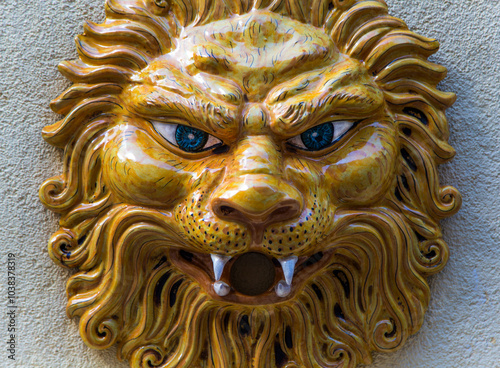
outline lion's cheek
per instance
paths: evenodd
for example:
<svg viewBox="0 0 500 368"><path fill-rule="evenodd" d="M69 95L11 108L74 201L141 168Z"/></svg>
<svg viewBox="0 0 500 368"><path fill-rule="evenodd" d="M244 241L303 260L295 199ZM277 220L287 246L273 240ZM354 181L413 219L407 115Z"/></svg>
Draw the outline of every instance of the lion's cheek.
<svg viewBox="0 0 500 368"><path fill-rule="evenodd" d="M396 143L393 139L386 137L379 137L368 141L359 149L354 150L348 153L341 159L327 168L325 174L328 182L332 184L333 197L337 199L339 203L350 203L356 205L369 205L378 201L383 197L390 187L395 176L397 151L397 147Z"/></svg>
<svg viewBox="0 0 500 368"><path fill-rule="evenodd" d="M143 205L170 207L187 195L193 176L189 173L180 171L156 157L160 153L153 150L145 151L139 146L132 144L120 144L110 143L104 151L103 166L104 179L117 198L125 202Z"/></svg>

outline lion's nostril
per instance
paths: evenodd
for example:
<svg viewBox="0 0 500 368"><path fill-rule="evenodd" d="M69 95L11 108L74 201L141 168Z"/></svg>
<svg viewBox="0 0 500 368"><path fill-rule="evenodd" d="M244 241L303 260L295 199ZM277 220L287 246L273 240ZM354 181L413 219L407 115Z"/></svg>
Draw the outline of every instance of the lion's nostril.
<svg viewBox="0 0 500 368"><path fill-rule="evenodd" d="M229 216L235 213L236 211L235 209L229 206L222 205L224 206L220 206L219 209L220 213L225 216Z"/></svg>
<svg viewBox="0 0 500 368"><path fill-rule="evenodd" d="M292 219L300 214L300 204L298 201L289 199L284 203L280 203L271 214L267 217L266 223L270 223L282 221Z"/></svg>
<svg viewBox="0 0 500 368"><path fill-rule="evenodd" d="M223 221L235 222L247 227L252 233L253 245L263 244L263 235L269 225L279 222L289 221L299 216L303 205L301 196L297 189L272 176L246 174L229 181L215 192L210 202L213 214Z"/></svg>
<svg viewBox="0 0 500 368"><path fill-rule="evenodd" d="M286 214L292 211L292 209L290 206L286 206L277 209L270 215L271 217L276 216L281 216Z"/></svg>

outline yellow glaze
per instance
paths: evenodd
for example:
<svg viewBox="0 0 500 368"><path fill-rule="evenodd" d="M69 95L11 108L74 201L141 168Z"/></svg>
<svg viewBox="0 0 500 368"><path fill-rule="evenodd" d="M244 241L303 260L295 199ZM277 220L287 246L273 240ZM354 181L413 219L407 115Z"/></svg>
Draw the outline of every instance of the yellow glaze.
<svg viewBox="0 0 500 368"><path fill-rule="evenodd" d="M272 368L353 367L371 362L371 351L394 351L421 327L430 296L426 278L444 268L449 253L437 221L458 211L462 200L456 189L439 185L437 165L452 159L445 111L455 100L454 94L438 91L436 85L446 76L446 69L426 60L438 50L438 43L409 31L403 21L389 16L383 0L254 1L224 0L107 0L104 24L86 23L84 34L77 37L79 60L60 63L60 70L74 84L52 103L53 110L65 117L42 131L47 142L65 149L64 174L46 181L40 189L40 198L47 207L62 214L60 228L49 241L49 253L56 264L78 270L67 283L68 316L79 317L80 334L88 346L102 350L117 343L119 358L129 360L131 367L195 368ZM264 292L254 296L232 273L236 270L250 284L267 272L272 275ZM265 259L273 261L242 268L236 260ZM293 282L288 279L285 263L293 260ZM218 277L213 258L227 262ZM204 143L203 148L189 149L184 140ZM229 287L217 290L217 281ZM287 290L278 289L286 280Z"/></svg>

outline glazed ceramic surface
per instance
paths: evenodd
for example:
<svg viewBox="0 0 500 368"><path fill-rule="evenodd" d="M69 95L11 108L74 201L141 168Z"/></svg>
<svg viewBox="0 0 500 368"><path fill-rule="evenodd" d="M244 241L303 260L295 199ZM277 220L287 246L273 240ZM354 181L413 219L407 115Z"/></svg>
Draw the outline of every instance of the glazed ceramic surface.
<svg viewBox="0 0 500 368"><path fill-rule="evenodd" d="M403 21L389 16L384 2L356 0L225 1L179 0L107 0L104 24L86 23L84 35L77 37L79 60L61 63L60 70L74 84L51 104L54 111L65 116L61 121L44 129L43 136L51 144L65 149L64 173L43 183L39 197L48 208L61 213L60 228L49 241L50 255L57 264L77 270L67 283L68 316L79 317L80 334L88 346L102 350L117 343L119 359L127 359L132 367L236 367L240 368L349 367L370 363L372 351L394 351L421 327L430 296L426 278L442 269L448 259L448 250L437 221L458 211L461 196L454 188L440 186L436 166L453 158L454 150L449 146L445 109L453 104L455 95L437 90L436 85L446 76L446 69L426 60L438 50L438 43L409 31Z"/></svg>

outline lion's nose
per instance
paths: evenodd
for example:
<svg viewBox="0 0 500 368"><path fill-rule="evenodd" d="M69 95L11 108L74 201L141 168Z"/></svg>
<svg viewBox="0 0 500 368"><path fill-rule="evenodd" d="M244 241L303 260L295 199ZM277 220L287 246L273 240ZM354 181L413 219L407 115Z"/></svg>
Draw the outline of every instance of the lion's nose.
<svg viewBox="0 0 500 368"><path fill-rule="evenodd" d="M292 219L300 214L302 210L302 199L300 193L292 186L276 177L265 175L244 175L238 178L234 178L222 188L220 188L212 199L212 207L213 211L219 218L231 221L238 221L249 225L255 229L259 228L264 229L269 225L273 223L285 221Z"/></svg>

